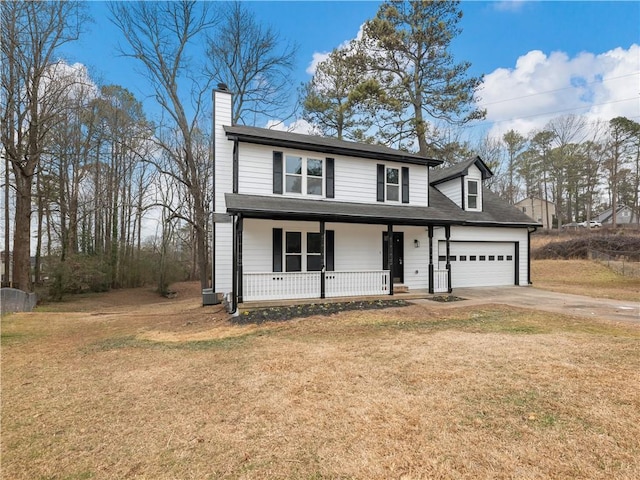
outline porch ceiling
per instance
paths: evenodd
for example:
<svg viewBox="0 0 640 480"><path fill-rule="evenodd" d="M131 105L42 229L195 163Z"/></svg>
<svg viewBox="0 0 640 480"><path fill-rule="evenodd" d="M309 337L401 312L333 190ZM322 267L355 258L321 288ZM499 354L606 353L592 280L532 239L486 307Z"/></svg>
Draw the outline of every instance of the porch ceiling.
<svg viewBox="0 0 640 480"><path fill-rule="evenodd" d="M328 222L407 225L419 226L436 225L452 225L516 226L521 227L535 225L527 216L524 222L517 209L513 209L518 218L510 221L509 218L494 218L490 212L475 213L462 211L452 202L434 188L430 190L430 207L410 205L394 205L375 203L370 204L296 198L277 196L262 196L225 193L227 211L231 214L240 214L247 218L256 218L282 220L324 221Z"/></svg>

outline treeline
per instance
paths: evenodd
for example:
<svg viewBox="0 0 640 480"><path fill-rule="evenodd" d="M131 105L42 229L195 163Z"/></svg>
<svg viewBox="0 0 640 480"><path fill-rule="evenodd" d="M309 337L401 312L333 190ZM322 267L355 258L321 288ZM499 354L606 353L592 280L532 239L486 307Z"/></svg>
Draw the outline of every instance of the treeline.
<svg viewBox="0 0 640 480"><path fill-rule="evenodd" d="M136 62L148 84L154 118L148 118L139 99L121 85L98 85L83 65L72 65L58 59L61 47L80 38L91 21L85 1L8 1L0 3L1 48L1 136L4 173L4 250L13 252L2 273L6 284L29 291L46 281L51 296L58 299L63 293L136 286L155 283L163 293L174 280L198 279L204 288L210 279L209 228L213 191L210 140L210 98L214 82L225 81L235 93L233 109L234 120L240 123L266 115L279 115L288 97L287 88L295 47L282 41L273 29L260 25L241 2L218 4L191 1L169 2L111 2L110 19L121 31L122 41L117 53ZM193 50L204 45L206 54L194 57Z"/></svg>
<svg viewBox="0 0 640 480"><path fill-rule="evenodd" d="M446 160L454 163L465 156L478 153L486 159L496 175L492 181L492 189L513 205L523 199L533 197L553 202L556 207L556 219L547 218L547 224L560 228L564 223L589 221L606 209L614 205L627 205L639 213L640 171L640 123L624 117L617 117L607 121L593 122L580 115L564 115L552 119L542 129L524 134L511 129L500 138L487 138L475 146L466 142L455 142L447 146L452 155ZM612 222L617 225L616 211L614 207Z"/></svg>
<svg viewBox="0 0 640 480"><path fill-rule="evenodd" d="M4 277L13 279L13 286L29 291L47 277L52 296L88 289L97 290L155 283L162 292L176 279L196 279L206 288L210 279L210 227L213 192L210 128L211 91L221 81L233 92L232 118L236 124L265 125L269 119L291 120L297 108L291 108L291 74L297 49L270 27L259 24L245 3L181 2L111 2L110 17L122 36L117 53L138 68L146 82L153 118L148 118L139 99L121 85L101 85L80 65L71 65L59 59L60 48L86 34L85 26L90 24L87 3L78 1L7 1L0 3L1 57L0 135L4 160L4 251L13 250L12 274L6 261ZM382 3L375 17L364 24L362 37L331 53L318 67L311 81L301 87L300 104L305 119L321 134L406 149L453 163L479 153L496 174L491 187L512 203L525 196L536 196L556 202L559 221L588 219L606 204L626 203L638 208L638 123L621 117L596 126L577 116L558 117L539 132L509 132L499 139L486 139L476 145L460 140L460 129L487 115L473 100L482 78L467 75L471 64L453 59L449 46L460 30L460 2L414 2L390 0Z"/></svg>

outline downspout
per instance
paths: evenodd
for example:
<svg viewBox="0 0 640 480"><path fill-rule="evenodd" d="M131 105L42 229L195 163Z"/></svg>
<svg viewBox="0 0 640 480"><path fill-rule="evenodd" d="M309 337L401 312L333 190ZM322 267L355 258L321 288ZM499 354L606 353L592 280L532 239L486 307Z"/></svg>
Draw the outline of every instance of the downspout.
<svg viewBox="0 0 640 480"><path fill-rule="evenodd" d="M234 315L237 313L237 289L238 267L238 252L237 229L237 216L234 215L232 219L232 285L231 300L228 312L229 314Z"/></svg>
<svg viewBox="0 0 640 480"><path fill-rule="evenodd" d="M527 229L528 234L527 249L527 257L528 261L527 274L527 280L529 285L532 285L531 276L531 234L536 232L537 231L537 227L531 227Z"/></svg>
<svg viewBox="0 0 640 480"><path fill-rule="evenodd" d="M212 233L211 257L212 261L212 272L211 270L212 277L211 282L212 294L215 294L216 268L215 266L216 262L216 227L215 216L216 198L217 192L215 180L216 178L215 172L216 168L215 149L216 144L215 139L216 118L215 113L215 89L212 92L212 139L211 143L212 175L213 194L212 211L212 219L211 223Z"/></svg>

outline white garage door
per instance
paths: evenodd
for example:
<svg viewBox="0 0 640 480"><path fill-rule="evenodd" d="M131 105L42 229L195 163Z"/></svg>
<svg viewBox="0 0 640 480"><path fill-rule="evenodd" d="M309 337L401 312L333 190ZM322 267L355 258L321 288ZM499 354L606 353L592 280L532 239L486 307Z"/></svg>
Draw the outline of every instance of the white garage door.
<svg viewBox="0 0 640 480"><path fill-rule="evenodd" d="M452 242L450 244L450 258L452 282L452 288L461 287L489 286L514 285L516 268L515 244L506 242ZM439 268L444 270L446 263L446 241L439 241Z"/></svg>

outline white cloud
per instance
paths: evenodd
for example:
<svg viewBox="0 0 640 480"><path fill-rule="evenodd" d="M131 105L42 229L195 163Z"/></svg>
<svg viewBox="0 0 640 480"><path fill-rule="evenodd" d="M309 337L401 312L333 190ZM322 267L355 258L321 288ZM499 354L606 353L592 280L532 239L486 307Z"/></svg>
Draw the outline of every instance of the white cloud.
<svg viewBox="0 0 640 480"><path fill-rule="evenodd" d="M269 129L294 133L307 134L317 134L312 125L303 119L298 119L288 124L281 120L270 120L265 127Z"/></svg>
<svg viewBox="0 0 640 480"><path fill-rule="evenodd" d="M640 46L634 44L627 49L619 48L600 54L582 52L571 59L565 52L553 52L548 55L537 49L519 57L514 68L499 68L485 76L482 89L479 93L479 106L487 109L487 122L494 123L489 134L498 136L512 128L525 134L535 129L540 129L552 118L565 114L582 114L592 121L599 119L607 121L616 116L624 116L637 120L640 116Z"/></svg>
<svg viewBox="0 0 640 480"><path fill-rule="evenodd" d="M521 11L524 4L526 0L505 0L503 1L498 1L493 4L495 9L499 11L516 12Z"/></svg>
<svg viewBox="0 0 640 480"><path fill-rule="evenodd" d="M305 71L310 75L314 75L318 64L327 59L330 53L331 52L314 52L312 55L312 59ZM336 47L336 48L340 49L348 47L350 43L354 40L358 40L362 39L363 34L364 24L361 24L357 33L355 39L346 40Z"/></svg>

